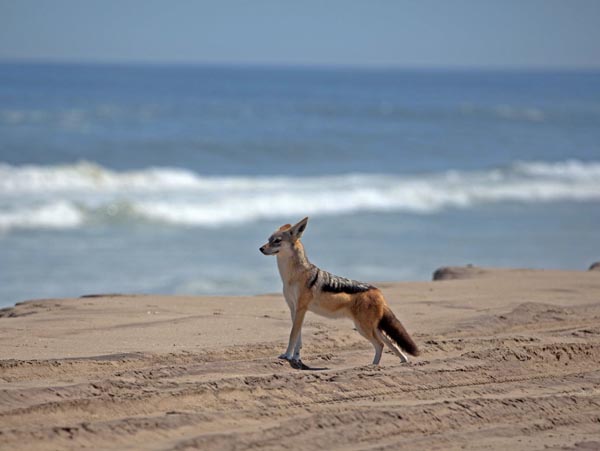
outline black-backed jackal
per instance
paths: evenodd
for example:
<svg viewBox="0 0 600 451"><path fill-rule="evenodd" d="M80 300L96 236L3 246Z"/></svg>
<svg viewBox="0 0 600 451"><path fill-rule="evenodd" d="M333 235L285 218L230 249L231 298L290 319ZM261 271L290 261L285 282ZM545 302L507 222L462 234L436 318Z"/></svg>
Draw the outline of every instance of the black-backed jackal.
<svg viewBox="0 0 600 451"><path fill-rule="evenodd" d="M380 290L371 285L339 277L320 269L308 261L300 240L309 219L305 218L293 226L285 224L271 235L267 243L259 249L264 255L276 255L279 270L283 283L283 293L291 312L293 324L286 352L279 357L292 361L300 361L301 337L301 329L306 312L310 311L330 318L347 317L352 319L359 333L370 341L375 349L373 364L379 364L385 343L403 362L409 361L403 351L415 356L419 354L417 346L403 326L388 306Z"/></svg>

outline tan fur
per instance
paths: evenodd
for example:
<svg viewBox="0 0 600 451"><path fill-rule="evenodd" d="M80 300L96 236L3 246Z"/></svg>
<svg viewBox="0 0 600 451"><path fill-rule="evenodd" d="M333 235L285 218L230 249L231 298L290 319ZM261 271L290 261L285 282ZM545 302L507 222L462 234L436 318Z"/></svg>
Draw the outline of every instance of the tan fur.
<svg viewBox="0 0 600 451"><path fill-rule="evenodd" d="M306 257L300 238L306 226L308 217L293 226L287 224L279 228L260 249L265 255L277 255L278 266L283 283L284 296L290 309L293 323L287 351L279 357L291 360L299 360L301 344L301 328L306 312L310 311L320 315L332 318L348 317L353 321L358 332L372 343L375 349L374 364L378 364L385 344L404 362L408 360L398 344L379 327L386 312L401 329L400 335L412 345L412 353L416 355L419 350L390 310L381 291L373 286L366 291L354 293L323 291L317 282L310 286L311 279L317 280L314 273L319 270L310 263ZM399 336L398 332L392 335Z"/></svg>

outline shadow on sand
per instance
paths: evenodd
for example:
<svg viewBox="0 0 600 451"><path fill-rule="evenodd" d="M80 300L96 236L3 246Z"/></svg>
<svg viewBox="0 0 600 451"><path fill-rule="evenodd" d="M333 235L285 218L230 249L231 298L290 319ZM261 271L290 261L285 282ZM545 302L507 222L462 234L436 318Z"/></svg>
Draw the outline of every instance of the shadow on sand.
<svg viewBox="0 0 600 451"><path fill-rule="evenodd" d="M324 367L311 367L305 364L300 360L286 360L292 368L300 370L317 371L322 371L327 370L330 368Z"/></svg>

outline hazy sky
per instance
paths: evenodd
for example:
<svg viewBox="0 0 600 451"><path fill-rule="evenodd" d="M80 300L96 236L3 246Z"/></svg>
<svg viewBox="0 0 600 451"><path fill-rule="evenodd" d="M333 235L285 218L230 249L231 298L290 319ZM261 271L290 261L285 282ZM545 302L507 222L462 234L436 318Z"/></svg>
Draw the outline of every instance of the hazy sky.
<svg viewBox="0 0 600 451"><path fill-rule="evenodd" d="M600 0L439 0L340 1L280 0L211 1L163 0L0 0L0 59L26 59L134 62L249 63L288 64L328 64L456 67L460 66L497 67L600 67Z"/></svg>

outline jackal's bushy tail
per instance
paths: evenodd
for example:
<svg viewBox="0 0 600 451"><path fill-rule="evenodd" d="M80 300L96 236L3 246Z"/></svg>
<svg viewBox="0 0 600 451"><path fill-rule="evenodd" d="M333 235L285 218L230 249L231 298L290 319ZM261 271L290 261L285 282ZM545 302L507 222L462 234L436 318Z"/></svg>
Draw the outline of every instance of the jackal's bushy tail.
<svg viewBox="0 0 600 451"><path fill-rule="evenodd" d="M378 326L388 337L394 341L405 351L414 356L418 356L420 352L417 346L401 323L390 309L386 308Z"/></svg>

